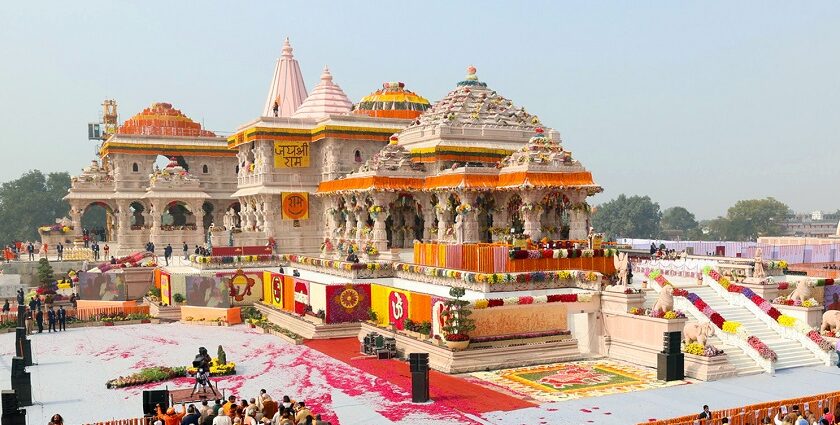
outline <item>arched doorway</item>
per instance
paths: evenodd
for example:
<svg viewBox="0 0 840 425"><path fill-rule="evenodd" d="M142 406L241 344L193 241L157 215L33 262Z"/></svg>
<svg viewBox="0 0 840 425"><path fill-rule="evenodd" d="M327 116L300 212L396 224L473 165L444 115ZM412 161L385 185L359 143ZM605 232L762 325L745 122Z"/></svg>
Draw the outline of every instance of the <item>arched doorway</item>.
<svg viewBox="0 0 840 425"><path fill-rule="evenodd" d="M140 230L144 228L147 224L143 214L146 212L146 208L140 201L136 201L129 204L130 222L130 226L132 230Z"/></svg>
<svg viewBox="0 0 840 425"><path fill-rule="evenodd" d="M214 222L213 214L215 207L212 203L208 202L204 202L202 206L203 219L204 229L205 234Z"/></svg>
<svg viewBox="0 0 840 425"><path fill-rule="evenodd" d="M195 216L185 203L181 201L171 201L163 210L161 217L161 225L164 230L194 230L196 225Z"/></svg>
<svg viewBox="0 0 840 425"><path fill-rule="evenodd" d="M83 234L87 234L90 241L107 242L113 240L115 219L112 208L106 202L93 202L85 207L81 219Z"/></svg>

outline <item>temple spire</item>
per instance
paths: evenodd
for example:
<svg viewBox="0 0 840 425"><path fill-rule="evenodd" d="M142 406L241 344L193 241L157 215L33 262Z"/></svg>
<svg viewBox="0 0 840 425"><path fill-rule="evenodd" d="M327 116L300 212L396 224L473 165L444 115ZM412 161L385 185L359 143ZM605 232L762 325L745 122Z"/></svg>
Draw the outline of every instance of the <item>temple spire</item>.
<svg viewBox="0 0 840 425"><path fill-rule="evenodd" d="M282 117L288 117L292 115L307 97L307 92L299 65L293 56L293 50L287 36L283 44L281 57L277 60L264 110L261 116L275 117L275 103L276 105L276 115Z"/></svg>

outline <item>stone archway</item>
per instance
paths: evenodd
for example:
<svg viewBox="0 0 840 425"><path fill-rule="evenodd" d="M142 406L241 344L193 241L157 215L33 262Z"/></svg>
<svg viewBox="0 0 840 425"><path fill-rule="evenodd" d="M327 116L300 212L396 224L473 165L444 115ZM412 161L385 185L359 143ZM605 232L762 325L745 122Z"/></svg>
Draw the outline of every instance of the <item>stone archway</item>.
<svg viewBox="0 0 840 425"><path fill-rule="evenodd" d="M116 218L113 207L106 202L100 201L95 201L87 204L82 210L81 216L82 234L87 233L90 241L107 242L115 240L115 230Z"/></svg>

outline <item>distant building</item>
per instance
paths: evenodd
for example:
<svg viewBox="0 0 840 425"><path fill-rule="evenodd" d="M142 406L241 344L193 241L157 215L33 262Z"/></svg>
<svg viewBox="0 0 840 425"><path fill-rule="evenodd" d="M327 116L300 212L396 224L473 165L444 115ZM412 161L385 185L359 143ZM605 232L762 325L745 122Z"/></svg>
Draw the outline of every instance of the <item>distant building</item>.
<svg viewBox="0 0 840 425"><path fill-rule="evenodd" d="M783 235L786 236L824 238L835 235L837 229L838 223L836 218L829 218L830 214L825 214L821 211L815 211L807 214L796 214L788 218L783 224Z"/></svg>

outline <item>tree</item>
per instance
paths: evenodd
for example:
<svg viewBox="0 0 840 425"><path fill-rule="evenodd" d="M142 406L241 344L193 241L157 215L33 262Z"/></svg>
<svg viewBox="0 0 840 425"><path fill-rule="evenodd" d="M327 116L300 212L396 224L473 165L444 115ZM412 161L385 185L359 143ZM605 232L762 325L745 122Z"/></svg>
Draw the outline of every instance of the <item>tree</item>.
<svg viewBox="0 0 840 425"><path fill-rule="evenodd" d="M685 208L680 206L676 206L665 210L662 214L661 223L660 221L662 238L680 237L684 239L694 238L698 237L699 227L694 215Z"/></svg>
<svg viewBox="0 0 840 425"><path fill-rule="evenodd" d="M41 258L38 262L36 273L40 284L37 293L45 295L50 294L55 294L57 289L57 285L55 281L53 268L46 258Z"/></svg>
<svg viewBox="0 0 840 425"><path fill-rule="evenodd" d="M650 197L632 196L621 194L615 199L600 205L592 218L593 227L598 231L606 234L607 238L614 239L619 237L640 238L652 238L659 234L661 215L659 204L651 201Z"/></svg>
<svg viewBox="0 0 840 425"><path fill-rule="evenodd" d="M768 236L781 235L783 228L783 224L790 211L787 205L771 197L763 199L741 200L728 209L726 217L718 217L709 223L710 232L708 238L715 240L729 240L733 241L754 240L761 236Z"/></svg>
<svg viewBox="0 0 840 425"><path fill-rule="evenodd" d="M469 318L472 313L470 307L470 302L462 299L465 294L465 288L451 287L449 293L452 298L445 301L443 314L444 324L443 329L447 341L469 341L469 332L475 329L474 320Z"/></svg>
<svg viewBox="0 0 840 425"><path fill-rule="evenodd" d="M55 219L66 216L69 209L68 204L62 199L70 187L70 175L65 172L44 174L37 170L26 172L18 179L3 183L0 187L0 241L6 243L16 240L35 240L39 238L37 231L37 227L54 223Z"/></svg>

